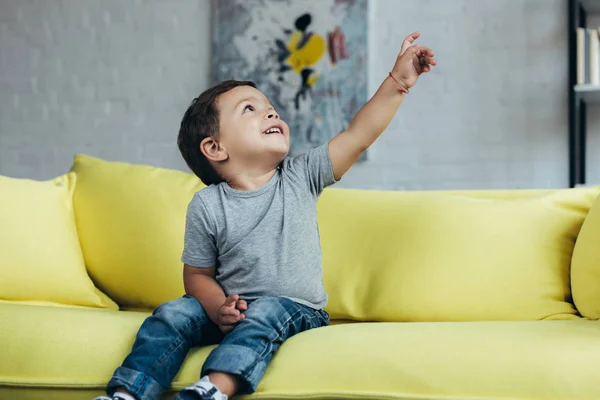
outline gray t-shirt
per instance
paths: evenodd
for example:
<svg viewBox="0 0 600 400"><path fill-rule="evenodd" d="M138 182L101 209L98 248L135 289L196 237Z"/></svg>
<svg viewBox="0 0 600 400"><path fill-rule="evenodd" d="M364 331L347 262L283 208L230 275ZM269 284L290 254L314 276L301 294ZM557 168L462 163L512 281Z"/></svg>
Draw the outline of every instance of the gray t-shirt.
<svg viewBox="0 0 600 400"><path fill-rule="evenodd" d="M322 309L328 302L323 283L322 256L317 219L316 203L323 189L335 182L327 143L298 156L285 158L274 175L264 186L252 191L241 191L233 189L225 182L207 187L196 193L188 206L182 262L195 267L216 267L216 279L226 294L238 294L240 298L249 300L265 296L276 296L285 297L316 309Z"/></svg>

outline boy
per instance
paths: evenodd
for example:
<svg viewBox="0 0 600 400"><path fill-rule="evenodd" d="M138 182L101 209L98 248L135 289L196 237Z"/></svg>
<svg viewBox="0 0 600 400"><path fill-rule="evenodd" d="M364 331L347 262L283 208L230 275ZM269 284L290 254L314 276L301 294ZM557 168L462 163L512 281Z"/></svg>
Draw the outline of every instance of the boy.
<svg viewBox="0 0 600 400"><path fill-rule="evenodd" d="M237 393L247 394L255 391L273 354L286 339L300 332L329 325L329 316L323 309L327 301L322 279L321 253L316 215L317 200L323 189L339 180L365 149L371 145L387 126L410 88L415 84L420 74L428 71L436 62L430 49L412 44L420 35L416 32L406 37L393 69L373 97L358 113L348 128L329 142L297 157L289 158L289 129L265 96L251 82L225 81L206 91L195 100L184 115L178 139L178 146L188 166L208 186L195 194L188 207L183 255L185 296L159 306L140 328L131 352L109 382L107 392L114 400L157 399L170 384L191 347L220 343L207 358L201 372L202 379L179 394L178 399L225 400Z"/></svg>

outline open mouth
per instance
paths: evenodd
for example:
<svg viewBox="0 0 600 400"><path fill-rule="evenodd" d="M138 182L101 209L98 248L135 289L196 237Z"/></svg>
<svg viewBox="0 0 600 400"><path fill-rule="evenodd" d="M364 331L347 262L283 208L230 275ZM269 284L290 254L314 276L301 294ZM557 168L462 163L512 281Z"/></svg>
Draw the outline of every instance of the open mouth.
<svg viewBox="0 0 600 400"><path fill-rule="evenodd" d="M263 132L263 134L269 135L270 134L283 134L283 132L282 128L278 125L275 125L268 128L268 129Z"/></svg>

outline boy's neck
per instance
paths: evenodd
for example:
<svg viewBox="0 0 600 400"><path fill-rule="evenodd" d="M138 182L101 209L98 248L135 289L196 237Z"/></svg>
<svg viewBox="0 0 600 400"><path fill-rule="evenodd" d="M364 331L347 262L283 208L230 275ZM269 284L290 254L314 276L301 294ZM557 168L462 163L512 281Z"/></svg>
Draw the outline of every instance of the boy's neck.
<svg viewBox="0 0 600 400"><path fill-rule="evenodd" d="M246 173L235 175L226 180L227 184L233 189L241 191L250 191L258 189L268 183L273 177L277 171L277 167L266 172L254 172Z"/></svg>

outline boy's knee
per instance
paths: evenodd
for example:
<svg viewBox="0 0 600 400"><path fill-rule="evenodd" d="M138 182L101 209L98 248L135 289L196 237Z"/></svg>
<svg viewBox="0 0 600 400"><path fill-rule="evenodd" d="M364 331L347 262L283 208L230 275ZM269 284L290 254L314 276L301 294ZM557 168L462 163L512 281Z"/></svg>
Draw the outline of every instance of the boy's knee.
<svg viewBox="0 0 600 400"><path fill-rule="evenodd" d="M248 307L248 309L245 313L245 318L249 320L258 320L266 322L270 320L273 322L279 321L290 313L290 309L294 307L295 303L289 299L281 297L262 297L252 302Z"/></svg>
<svg viewBox="0 0 600 400"><path fill-rule="evenodd" d="M194 297L187 295L182 297L159 305L153 312L153 316L162 319L166 323L176 329L186 329L193 325L201 324L208 321L208 317L205 311L198 301Z"/></svg>

